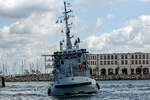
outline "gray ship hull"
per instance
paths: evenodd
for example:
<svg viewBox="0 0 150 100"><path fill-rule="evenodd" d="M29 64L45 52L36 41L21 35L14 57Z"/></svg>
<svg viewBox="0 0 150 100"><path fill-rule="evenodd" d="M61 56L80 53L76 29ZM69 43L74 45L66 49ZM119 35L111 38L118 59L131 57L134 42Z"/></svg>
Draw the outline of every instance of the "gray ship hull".
<svg viewBox="0 0 150 100"><path fill-rule="evenodd" d="M77 95L97 93L99 89L99 85L97 84L95 80L92 79L87 77L83 77L79 76L80 77L71 77L63 79L60 80L54 83L50 89L49 94L49 95L56 96L62 96Z"/></svg>

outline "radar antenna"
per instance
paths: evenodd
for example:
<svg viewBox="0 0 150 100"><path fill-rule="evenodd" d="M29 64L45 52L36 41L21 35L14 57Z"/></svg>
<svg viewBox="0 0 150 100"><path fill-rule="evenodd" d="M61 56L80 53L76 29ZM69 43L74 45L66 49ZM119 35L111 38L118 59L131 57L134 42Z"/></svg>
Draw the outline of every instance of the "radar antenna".
<svg viewBox="0 0 150 100"><path fill-rule="evenodd" d="M64 16L64 20L66 25L65 26L66 30L65 34L66 32L66 49L72 49L72 45L71 40L72 37L70 35L70 29L69 25L72 25L68 23L68 22L70 15L68 13L72 12L72 10L68 10L67 7L67 5L71 5L68 3L67 4L64 0L64 11L65 9Z"/></svg>

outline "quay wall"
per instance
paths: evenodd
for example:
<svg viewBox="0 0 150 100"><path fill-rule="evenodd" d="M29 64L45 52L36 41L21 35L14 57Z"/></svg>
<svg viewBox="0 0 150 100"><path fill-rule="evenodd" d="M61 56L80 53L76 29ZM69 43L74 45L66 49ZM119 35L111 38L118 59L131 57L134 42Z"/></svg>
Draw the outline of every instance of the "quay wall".
<svg viewBox="0 0 150 100"><path fill-rule="evenodd" d="M10 76L6 76L5 79L6 82L24 82L37 81L53 81L53 79L52 75L48 74L41 74L35 75L37 74L33 74L31 75L24 75Z"/></svg>
<svg viewBox="0 0 150 100"><path fill-rule="evenodd" d="M150 78L150 76L148 75L98 75L96 76L92 76L93 79L98 80L149 80Z"/></svg>
<svg viewBox="0 0 150 100"><path fill-rule="evenodd" d="M15 76L6 76L5 79L6 82L23 82L38 81L53 81L53 79L52 75L48 74L42 74L38 75L29 75ZM94 79L99 80L148 80L150 79L150 75L95 75L91 77Z"/></svg>

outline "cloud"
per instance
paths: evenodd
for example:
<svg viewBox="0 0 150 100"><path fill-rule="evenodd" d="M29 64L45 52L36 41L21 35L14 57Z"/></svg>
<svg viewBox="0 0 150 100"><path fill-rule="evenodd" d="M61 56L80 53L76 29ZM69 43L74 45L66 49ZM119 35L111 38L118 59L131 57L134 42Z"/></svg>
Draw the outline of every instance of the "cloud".
<svg viewBox="0 0 150 100"><path fill-rule="evenodd" d="M94 27L95 30L102 26L103 22L101 18L99 18L101 17L97 18L97 21L95 26Z"/></svg>
<svg viewBox="0 0 150 100"><path fill-rule="evenodd" d="M17 21L13 23L9 26L5 26L1 29L0 30L0 37L1 41L0 46L1 48L8 47L6 48L17 47L14 45L22 44L20 45L25 46L25 44L32 43L33 41L37 41L44 36L51 36L57 33L59 29L59 25L56 25L55 21L56 19L53 13L44 13L40 15L38 14L33 14L25 19L22 19Z"/></svg>
<svg viewBox="0 0 150 100"><path fill-rule="evenodd" d="M1 17L16 18L24 18L31 15L33 13L41 13L45 12L56 11L60 9L62 3L58 0L32 0L33 1L29 0L0 0L0 15Z"/></svg>
<svg viewBox="0 0 150 100"><path fill-rule="evenodd" d="M95 32L99 30L100 28L104 23L104 21L99 17L98 17L95 24L87 25L83 25L85 26L81 27L79 34L81 32L82 33L86 33L84 32L88 33L91 32Z"/></svg>
<svg viewBox="0 0 150 100"><path fill-rule="evenodd" d="M55 34L57 30L58 27L57 26L55 22L56 19L53 13L44 13L40 15L38 14L33 14L27 18L16 22L10 25L10 30L9 30L11 34L33 34L37 36L43 35L46 34Z"/></svg>
<svg viewBox="0 0 150 100"><path fill-rule="evenodd" d="M108 19L110 19L114 16L112 14L108 14L106 17Z"/></svg>
<svg viewBox="0 0 150 100"><path fill-rule="evenodd" d="M120 0L74 0L73 4L74 4L80 8L86 8L94 5L95 6L111 6Z"/></svg>
<svg viewBox="0 0 150 100"><path fill-rule="evenodd" d="M57 3L57 0L47 0L45 2L47 1L45 4L49 5L52 4L50 9L48 8L47 10L43 8L43 10L42 12L42 8L38 8L41 10L36 9L32 10L28 7L26 3L29 3L29 0L21 0L16 3L15 2L17 1L13 0L12 1L6 0L6 2L0 0L0 5L4 8L0 10L0 16L2 16L2 18L7 17L14 18L16 19L15 22L14 22L8 26L3 26L0 30L0 41L1 39L0 46L0 57L2 57L4 59L5 56L5 61L10 61L6 63L10 65L8 65L8 66L12 65L17 62L24 59L29 63L34 61L38 58L44 53L50 54L51 53L54 51L58 50L58 46L56 46L57 41L56 43L51 42L52 37L54 42L56 39L60 37L58 36L56 37L57 34L56 33L60 30L61 26L57 24L56 23L56 16L54 11L51 11L53 7L57 10L60 8L58 6L57 8L53 5L57 5L54 3ZM3 5L1 4L7 3L9 4L10 1L10 5ZM34 3L40 2L41 0L38 0ZM41 3L39 4L43 7L46 6L43 4L42 6ZM1 64L5 62L1 61L0 61ZM48 1L49 1L52 2L49 4L48 3ZM9 13L9 10L11 10L11 13ZM4 14L4 11L8 12ZM18 13L20 17L18 19ZM18 69L20 65L18 65L17 67ZM23 2L27 2L23 4ZM22 7L19 9L17 8ZM47 51L48 49L48 52L44 52ZM31 4L32 6L32 1ZM26 10L25 12L23 11Z"/></svg>
<svg viewBox="0 0 150 100"><path fill-rule="evenodd" d="M149 52L150 50L150 26L150 15L144 15L142 16L141 16L137 19L127 21L125 25L122 27L118 29L116 29L109 33L103 33L102 35L98 36L92 35L85 39L84 42L86 43L82 44L90 50L90 51L99 53L106 52L104 53L109 52L113 53L116 52Z"/></svg>

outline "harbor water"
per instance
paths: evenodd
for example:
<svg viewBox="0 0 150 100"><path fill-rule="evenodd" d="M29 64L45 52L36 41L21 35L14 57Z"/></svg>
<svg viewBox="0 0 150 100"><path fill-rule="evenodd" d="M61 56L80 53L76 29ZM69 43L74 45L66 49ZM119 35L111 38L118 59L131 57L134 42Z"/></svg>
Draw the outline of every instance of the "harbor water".
<svg viewBox="0 0 150 100"><path fill-rule="evenodd" d="M101 87L100 91L96 94L86 96L78 97L64 97L58 98L52 97L47 95L47 90L50 84L50 82L11 82L7 83L6 81L6 87L4 88L0 88L0 100L60 100L58 99L65 100L150 100L150 80L125 80L121 81L98 81Z"/></svg>

